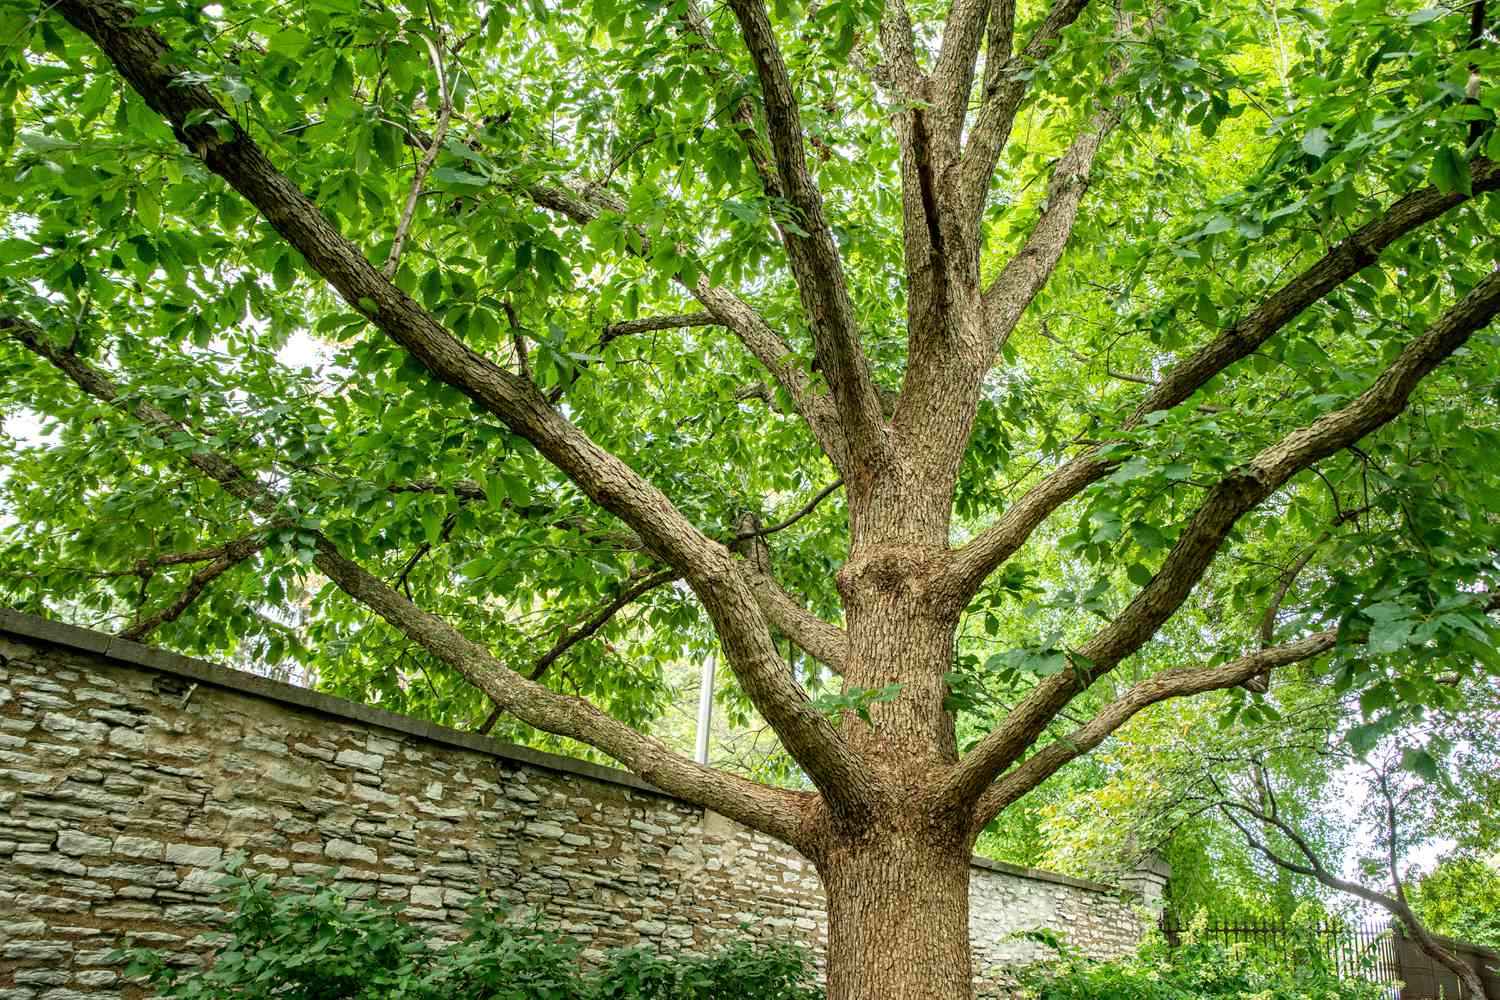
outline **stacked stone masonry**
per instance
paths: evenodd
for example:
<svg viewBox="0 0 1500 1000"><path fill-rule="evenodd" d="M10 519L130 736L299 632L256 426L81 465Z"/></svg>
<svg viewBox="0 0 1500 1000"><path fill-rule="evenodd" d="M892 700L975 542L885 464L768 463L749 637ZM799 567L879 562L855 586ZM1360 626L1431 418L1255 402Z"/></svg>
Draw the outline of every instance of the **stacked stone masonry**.
<svg viewBox="0 0 1500 1000"><path fill-rule="evenodd" d="M788 847L653 789L629 774L479 738L128 642L0 609L0 1000L61 1000L140 995L107 956L121 945L152 946L198 955L197 937L224 913L214 901L216 867L230 852L243 852L255 870L332 880L349 897L402 903L437 934L454 935L473 897L534 911L595 949L642 944L706 950L744 932L821 946L825 930L821 889L812 865ZM1136 944L1145 920L1139 894L977 860L972 879L973 938L978 967L991 969L1038 956L1038 946L1012 935L1039 926L1059 930L1086 953L1107 958Z"/></svg>

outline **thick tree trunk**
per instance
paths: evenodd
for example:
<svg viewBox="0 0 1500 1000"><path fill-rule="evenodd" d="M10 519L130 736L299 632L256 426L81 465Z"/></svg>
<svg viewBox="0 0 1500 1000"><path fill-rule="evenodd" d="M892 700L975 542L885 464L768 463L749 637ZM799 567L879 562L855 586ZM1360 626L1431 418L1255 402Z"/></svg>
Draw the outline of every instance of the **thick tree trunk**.
<svg viewBox="0 0 1500 1000"><path fill-rule="evenodd" d="M839 845L817 860L828 903L827 1000L972 1000L974 993L968 921L969 855L966 847L937 848L930 830L925 837L918 831L872 831L871 836L855 845Z"/></svg>

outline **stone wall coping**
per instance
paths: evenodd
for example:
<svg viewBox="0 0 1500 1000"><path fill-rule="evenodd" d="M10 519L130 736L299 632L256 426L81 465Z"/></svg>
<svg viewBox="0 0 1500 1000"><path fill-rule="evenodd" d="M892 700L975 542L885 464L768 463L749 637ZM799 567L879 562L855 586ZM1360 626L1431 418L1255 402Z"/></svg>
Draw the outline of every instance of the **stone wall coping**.
<svg viewBox="0 0 1500 1000"><path fill-rule="evenodd" d="M344 699L241 670L0 606L0 633L88 653L123 663L362 724L390 730L431 742L636 790L664 798L685 801L629 772L570 757L503 742ZM1133 890L975 856L970 860L973 867L1022 878L1118 896L1138 896Z"/></svg>

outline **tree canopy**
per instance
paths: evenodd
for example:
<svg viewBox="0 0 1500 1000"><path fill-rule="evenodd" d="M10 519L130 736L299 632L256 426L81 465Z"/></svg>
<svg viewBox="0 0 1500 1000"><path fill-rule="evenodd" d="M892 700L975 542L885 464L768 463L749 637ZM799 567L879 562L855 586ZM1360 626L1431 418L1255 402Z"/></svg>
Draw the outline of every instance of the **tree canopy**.
<svg viewBox="0 0 1500 1000"><path fill-rule="evenodd" d="M1341 4L818 0L448 4L442 0L250 0L240 3L0 0L1 414L34 430L0 439L0 596L191 653L231 654L305 671L328 689L455 725L601 752L672 791L792 842L837 868L840 844L944 842L958 858L1003 810L1155 703L1222 689L1228 717L1255 723L1280 711L1265 678L1295 664L1360 706L1347 742L1358 753L1500 672L1492 613L1500 538L1500 368L1496 50L1485 2ZM770 727L781 749L734 774L695 764L650 733L665 708L667 667L719 648L732 675L730 710Z"/></svg>

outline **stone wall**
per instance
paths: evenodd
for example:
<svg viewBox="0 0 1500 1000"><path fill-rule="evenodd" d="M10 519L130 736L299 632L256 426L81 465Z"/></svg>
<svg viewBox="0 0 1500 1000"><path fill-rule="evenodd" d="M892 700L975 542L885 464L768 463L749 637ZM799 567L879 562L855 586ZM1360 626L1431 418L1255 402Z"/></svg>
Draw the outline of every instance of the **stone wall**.
<svg viewBox="0 0 1500 1000"><path fill-rule="evenodd" d="M245 852L255 869L334 880L350 897L407 903L409 916L451 935L472 896L537 910L596 949L641 943L707 949L750 926L753 932L822 945L822 892L811 864L780 843L669 796L624 772L494 742L154 649L0 609L0 1000L53 1000L136 995L105 956L125 942L194 952L192 940L222 912L211 902L215 866L229 852ZM981 967L1026 959L1036 948L1007 934L1042 926L1064 931L1075 945L1101 957L1127 950L1142 929L1138 893L976 860L972 889L974 945Z"/></svg>

